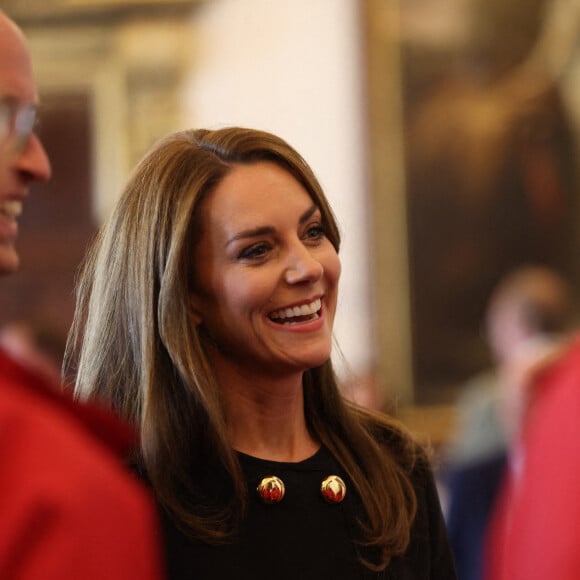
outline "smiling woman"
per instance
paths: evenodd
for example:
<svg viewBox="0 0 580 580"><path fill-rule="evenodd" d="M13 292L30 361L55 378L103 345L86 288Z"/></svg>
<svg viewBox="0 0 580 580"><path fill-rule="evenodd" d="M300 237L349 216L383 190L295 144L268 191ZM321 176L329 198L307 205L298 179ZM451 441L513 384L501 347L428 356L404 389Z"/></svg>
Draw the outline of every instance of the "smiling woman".
<svg viewBox="0 0 580 580"><path fill-rule="evenodd" d="M320 185L302 157L285 142L272 134L244 128L176 132L160 142L139 164L86 261L78 292L78 305L66 359L80 398L101 398L141 429L141 448L135 451L135 467L156 495L163 516L169 578L315 578L396 577L449 580L455 576L434 482L424 452L390 417L373 415L341 399L330 358L340 272L338 227Z"/></svg>
<svg viewBox="0 0 580 580"><path fill-rule="evenodd" d="M202 234L194 253L194 263L198 265L194 272L193 312L199 327L213 339L208 343L215 346L209 352L212 364L219 376L219 384L235 384L234 392L251 394L264 379L270 382L268 369L287 366L288 386L292 393L301 393L302 372L321 365L330 357L340 265L336 249L325 235L321 212L313 203L306 189L286 170L271 161L235 166L203 202L200 213ZM257 451L243 441L236 448L250 452ZM317 446L310 441L305 457ZM293 454L301 455L301 451L294 449Z"/></svg>

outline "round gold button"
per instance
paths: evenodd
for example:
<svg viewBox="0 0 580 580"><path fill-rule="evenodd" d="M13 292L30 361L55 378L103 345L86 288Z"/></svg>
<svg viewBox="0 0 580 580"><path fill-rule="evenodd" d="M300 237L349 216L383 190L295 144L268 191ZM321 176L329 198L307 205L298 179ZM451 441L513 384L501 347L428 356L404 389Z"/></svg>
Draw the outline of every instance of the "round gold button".
<svg viewBox="0 0 580 580"><path fill-rule="evenodd" d="M344 498L346 494L346 486L343 480L338 475L331 475L322 481L320 490L323 497L328 503L340 503Z"/></svg>
<svg viewBox="0 0 580 580"><path fill-rule="evenodd" d="M258 495L264 503L269 504L279 503L284 498L285 492L285 487L283 481L279 478L275 476L267 476L261 480L257 488Z"/></svg>

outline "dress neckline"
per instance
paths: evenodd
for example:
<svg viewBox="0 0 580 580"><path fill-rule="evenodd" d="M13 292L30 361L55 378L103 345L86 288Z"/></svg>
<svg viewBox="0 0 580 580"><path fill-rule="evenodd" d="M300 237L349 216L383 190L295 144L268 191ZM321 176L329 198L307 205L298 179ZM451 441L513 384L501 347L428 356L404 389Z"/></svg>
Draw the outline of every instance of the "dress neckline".
<svg viewBox="0 0 580 580"><path fill-rule="evenodd" d="M297 471L317 469L326 464L332 457L329 451L322 445L312 456L297 462L284 462L259 458L239 451L236 452L242 466L259 469L267 467L279 470L286 470Z"/></svg>

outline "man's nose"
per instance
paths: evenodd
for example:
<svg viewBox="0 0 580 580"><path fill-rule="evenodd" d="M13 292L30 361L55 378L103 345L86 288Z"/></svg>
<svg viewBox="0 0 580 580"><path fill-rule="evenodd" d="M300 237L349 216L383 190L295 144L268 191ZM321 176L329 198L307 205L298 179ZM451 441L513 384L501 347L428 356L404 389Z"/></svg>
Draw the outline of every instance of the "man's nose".
<svg viewBox="0 0 580 580"><path fill-rule="evenodd" d="M27 182L44 182L50 179L52 170L48 156L40 140L37 135L33 133L30 136L25 148L16 160L16 169Z"/></svg>

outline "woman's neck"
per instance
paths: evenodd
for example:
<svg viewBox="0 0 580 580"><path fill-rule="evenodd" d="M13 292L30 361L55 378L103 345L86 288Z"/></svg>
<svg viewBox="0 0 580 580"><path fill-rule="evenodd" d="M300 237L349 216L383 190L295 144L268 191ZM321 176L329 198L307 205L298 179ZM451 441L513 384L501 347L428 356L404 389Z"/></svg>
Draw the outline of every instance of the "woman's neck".
<svg viewBox="0 0 580 580"><path fill-rule="evenodd" d="M321 445L311 436L306 424L302 383L302 373L283 378L236 376L230 376L227 381L220 377L219 381L226 419L233 448L241 452L263 459L292 462L300 461L313 455Z"/></svg>

